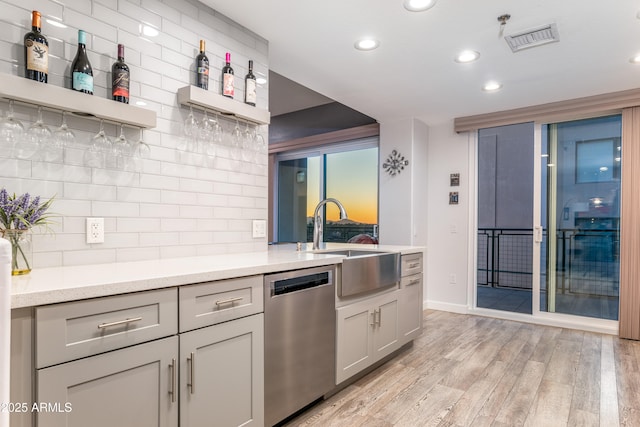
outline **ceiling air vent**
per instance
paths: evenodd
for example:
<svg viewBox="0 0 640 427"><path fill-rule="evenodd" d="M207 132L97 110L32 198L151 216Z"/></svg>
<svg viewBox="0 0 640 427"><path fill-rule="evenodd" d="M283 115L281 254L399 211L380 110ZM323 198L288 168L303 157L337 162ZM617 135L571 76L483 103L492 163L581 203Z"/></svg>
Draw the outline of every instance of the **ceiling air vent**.
<svg viewBox="0 0 640 427"><path fill-rule="evenodd" d="M559 41L559 37L556 24L551 24L531 29L518 33L505 36L505 39L514 53L525 49L539 46L550 43Z"/></svg>

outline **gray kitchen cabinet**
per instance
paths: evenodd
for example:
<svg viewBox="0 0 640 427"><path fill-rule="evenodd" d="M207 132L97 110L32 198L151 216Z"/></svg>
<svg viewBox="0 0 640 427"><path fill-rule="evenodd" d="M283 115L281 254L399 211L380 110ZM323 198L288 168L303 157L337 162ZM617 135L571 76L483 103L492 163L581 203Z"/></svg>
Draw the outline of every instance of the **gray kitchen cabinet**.
<svg viewBox="0 0 640 427"><path fill-rule="evenodd" d="M337 327L336 384L339 384L396 350L400 347L398 321L399 299L400 295L398 289L371 298L338 308L336 312Z"/></svg>
<svg viewBox="0 0 640 427"><path fill-rule="evenodd" d="M264 362L263 313L250 316L180 334L180 426L185 427L190 426L194 427L207 425L226 426L262 426L264 422Z"/></svg>
<svg viewBox="0 0 640 427"><path fill-rule="evenodd" d="M403 255L401 258L400 309L398 318L400 335L400 343L403 345L418 337L422 333L423 310L423 258L421 253L417 254Z"/></svg>
<svg viewBox="0 0 640 427"><path fill-rule="evenodd" d="M102 427L125 426L148 427L174 427L178 425L177 381L178 337L174 336L41 369L36 373L37 404L47 404L37 414L38 426L57 427Z"/></svg>

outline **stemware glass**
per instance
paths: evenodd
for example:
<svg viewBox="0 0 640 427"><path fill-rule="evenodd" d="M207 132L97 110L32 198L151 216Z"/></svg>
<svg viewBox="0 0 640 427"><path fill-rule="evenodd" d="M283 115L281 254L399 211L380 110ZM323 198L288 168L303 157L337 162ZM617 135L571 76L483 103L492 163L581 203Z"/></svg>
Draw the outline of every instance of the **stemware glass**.
<svg viewBox="0 0 640 427"><path fill-rule="evenodd" d="M50 157L52 156L56 156L56 153L49 150L47 146L51 143L52 136L52 132L44 123L42 117L42 107L38 107L38 113L36 122L31 125L27 131L24 140L19 144L15 145L15 153L18 158L25 159L29 158L33 159L37 159L40 154L40 150L44 149L43 156L45 161L53 161L57 159Z"/></svg>
<svg viewBox="0 0 640 427"><path fill-rule="evenodd" d="M254 136L249 127L249 123L247 121L243 135L242 141L243 151L243 159L246 161L253 161L254 152L253 154L254 147Z"/></svg>
<svg viewBox="0 0 640 427"><path fill-rule="evenodd" d="M198 134L200 142L205 146L208 144L212 136L213 126L211 121L208 116L207 110L205 108L203 117L199 125L198 129L199 133Z"/></svg>
<svg viewBox="0 0 640 427"><path fill-rule="evenodd" d="M184 122L183 127L183 139L179 144L177 148L181 151L185 151L189 150L193 148L193 144L197 143L198 133L198 123L194 115L192 106L190 106L190 111L187 117Z"/></svg>
<svg viewBox="0 0 640 427"><path fill-rule="evenodd" d="M75 135L68 127L66 120L66 116L67 112L62 112L62 121L61 126L54 131L53 138L46 151L45 154L49 161L63 162L65 150L75 144Z"/></svg>
<svg viewBox="0 0 640 427"><path fill-rule="evenodd" d="M109 159L113 157L112 149L113 149L111 141L104 132L104 121L100 119L100 126L99 131L91 140L91 144L88 150L85 151L84 159L87 166L91 167L102 168L110 166L112 163Z"/></svg>
<svg viewBox="0 0 640 427"><path fill-rule="evenodd" d="M214 143L221 143L223 138L223 131L222 127L219 123L218 118L218 113L216 112L214 117L212 120L213 129L212 132L212 139Z"/></svg>
<svg viewBox="0 0 640 427"><path fill-rule="evenodd" d="M124 125L121 123L119 136L114 140L113 145L113 154L115 158L115 167L122 170L129 170L131 167L132 156L133 152L133 148L129 141L126 138L124 134Z"/></svg>
<svg viewBox="0 0 640 427"><path fill-rule="evenodd" d="M237 159L240 157L244 136L242 131L240 128L238 120L236 120L236 124L234 129L232 133L232 139L231 137L232 146L231 153L233 158Z"/></svg>
<svg viewBox="0 0 640 427"><path fill-rule="evenodd" d="M150 156L151 149L149 145L144 141L143 136L143 128L140 128L140 133L138 142L136 148L134 152L135 163L135 167L137 171L142 171L142 159L148 159Z"/></svg>
<svg viewBox="0 0 640 427"><path fill-rule="evenodd" d="M2 152L10 155L17 141L21 140L24 133L24 127L21 122L14 118L13 104L14 100L9 100L9 105L6 116L0 119L0 144L2 147Z"/></svg>

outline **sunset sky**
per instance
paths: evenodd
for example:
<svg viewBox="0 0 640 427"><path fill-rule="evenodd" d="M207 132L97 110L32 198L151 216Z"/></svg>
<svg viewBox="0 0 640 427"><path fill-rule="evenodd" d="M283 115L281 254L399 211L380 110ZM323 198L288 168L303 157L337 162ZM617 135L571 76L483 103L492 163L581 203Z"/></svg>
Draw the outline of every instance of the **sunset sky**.
<svg viewBox="0 0 640 427"><path fill-rule="evenodd" d="M335 198L343 204L350 220L368 224L377 224L378 216L377 198L378 190L378 148L327 154L327 192L326 196ZM309 217L313 216L315 207L319 201L319 174L320 157L309 157L307 165L307 213ZM328 204L327 219L332 220L339 220L339 209L333 204Z"/></svg>

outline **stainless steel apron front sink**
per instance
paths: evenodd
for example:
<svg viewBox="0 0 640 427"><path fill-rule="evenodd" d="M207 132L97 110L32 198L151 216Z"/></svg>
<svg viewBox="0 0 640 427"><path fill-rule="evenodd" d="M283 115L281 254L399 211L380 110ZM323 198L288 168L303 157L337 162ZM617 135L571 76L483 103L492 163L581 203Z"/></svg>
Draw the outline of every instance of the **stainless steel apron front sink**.
<svg viewBox="0 0 640 427"><path fill-rule="evenodd" d="M348 249L348 250L319 251L315 253L339 255L344 255L346 258L342 260L341 278L338 282L337 294L341 297L345 297L373 291L396 285L400 279L400 254L396 253Z"/></svg>

